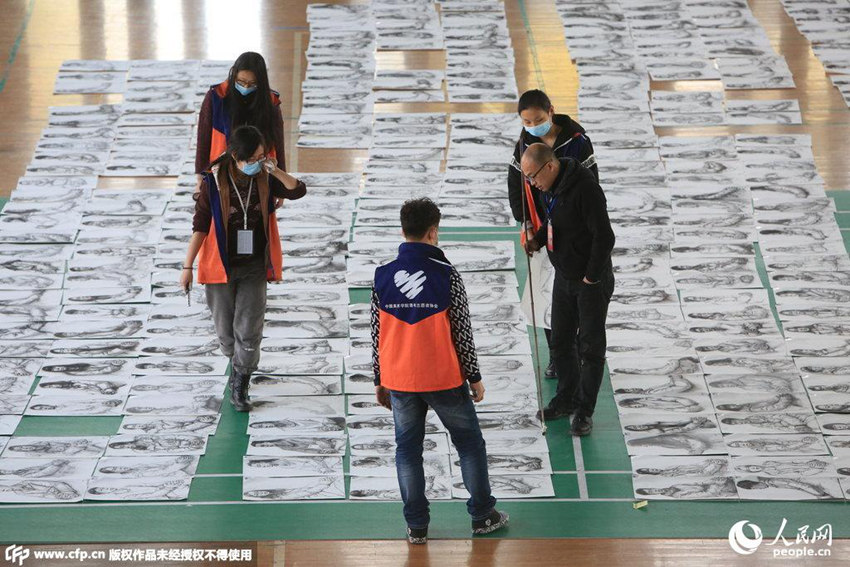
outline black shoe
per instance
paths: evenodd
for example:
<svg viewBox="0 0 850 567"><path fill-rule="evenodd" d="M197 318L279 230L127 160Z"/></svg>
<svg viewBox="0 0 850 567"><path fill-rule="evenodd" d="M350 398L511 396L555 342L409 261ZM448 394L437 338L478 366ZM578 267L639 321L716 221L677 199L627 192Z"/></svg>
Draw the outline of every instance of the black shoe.
<svg viewBox="0 0 850 567"><path fill-rule="evenodd" d="M537 412L536 417L539 421L553 421L564 417L568 417L574 410L570 407L560 407L550 403L549 405L544 408L542 418L540 410Z"/></svg>
<svg viewBox="0 0 850 567"><path fill-rule="evenodd" d="M577 413L572 420L571 429L572 435L577 436L585 436L591 433L593 426L592 418L581 414Z"/></svg>
<svg viewBox="0 0 850 567"><path fill-rule="evenodd" d="M412 544L426 544L427 540L428 528L414 528L408 527L407 530L408 542Z"/></svg>
<svg viewBox="0 0 850 567"><path fill-rule="evenodd" d="M234 372L232 381L231 382L231 402L236 411L243 412L247 412L251 410L251 405L248 398L249 380L251 375L245 375L235 372Z"/></svg>
<svg viewBox="0 0 850 567"><path fill-rule="evenodd" d="M557 379L558 377L554 362L550 361L544 373L544 377L547 379Z"/></svg>
<svg viewBox="0 0 850 567"><path fill-rule="evenodd" d="M493 510L488 517L481 520L472 520L472 531L473 535L487 534L495 531L507 525L509 520L509 515L505 512Z"/></svg>

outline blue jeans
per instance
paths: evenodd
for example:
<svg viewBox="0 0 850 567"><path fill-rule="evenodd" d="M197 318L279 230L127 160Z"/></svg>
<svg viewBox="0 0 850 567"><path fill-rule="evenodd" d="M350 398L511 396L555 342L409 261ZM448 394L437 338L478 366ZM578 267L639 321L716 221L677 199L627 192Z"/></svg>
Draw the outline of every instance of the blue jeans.
<svg viewBox="0 0 850 567"><path fill-rule="evenodd" d="M467 510L474 520L486 518L494 508L496 501L492 495L489 480L485 444L470 394L468 385L464 383L461 387L441 391L414 393L391 391L391 400L395 426L397 475L404 507L403 511L408 526L412 528L423 528L428 526L430 519L422 457L426 414L430 405L447 429L460 457L462 478L471 497L467 502Z"/></svg>

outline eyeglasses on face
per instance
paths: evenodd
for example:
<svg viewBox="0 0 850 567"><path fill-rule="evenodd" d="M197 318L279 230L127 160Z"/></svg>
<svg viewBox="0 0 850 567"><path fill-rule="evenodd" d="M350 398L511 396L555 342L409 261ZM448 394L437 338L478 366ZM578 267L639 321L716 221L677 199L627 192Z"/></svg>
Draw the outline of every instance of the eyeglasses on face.
<svg viewBox="0 0 850 567"><path fill-rule="evenodd" d="M527 174L526 177L529 181L534 181L535 179L543 169L551 160L548 160L539 167L533 174Z"/></svg>
<svg viewBox="0 0 850 567"><path fill-rule="evenodd" d="M247 160L246 161L247 164L251 165L258 162L262 162L266 160L268 156L264 155L261 155L260 157Z"/></svg>

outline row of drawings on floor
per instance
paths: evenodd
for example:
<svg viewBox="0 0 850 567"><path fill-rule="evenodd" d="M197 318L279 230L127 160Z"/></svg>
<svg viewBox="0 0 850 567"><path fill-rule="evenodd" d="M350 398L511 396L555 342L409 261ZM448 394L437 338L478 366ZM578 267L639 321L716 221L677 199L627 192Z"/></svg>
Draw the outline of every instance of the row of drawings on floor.
<svg viewBox="0 0 850 567"><path fill-rule="evenodd" d="M839 91L848 107L850 107L850 52L846 39L850 29L850 2L821 2L810 0L781 0L784 9L794 21L797 28L812 44L812 51L828 74L831 82Z"/></svg>
<svg viewBox="0 0 850 567"><path fill-rule="evenodd" d="M392 415L376 403L373 384L369 304L347 305L347 289L369 288L376 267L394 258L400 238L399 208L407 198L427 196L438 202L442 211L441 228L513 226L503 189L505 162L491 157L504 152L503 133L517 127L512 115L452 115L449 128L446 113L410 114L373 113L371 89L394 89L408 100L430 100L415 93L430 93L447 84L449 97L476 96L465 100L516 100L513 60L501 2L475 2L475 11L457 11L464 3L443 3L441 19L449 64L448 71L375 71L374 49L381 46L380 16L398 11L398 19L415 19L427 29L440 30L431 25L433 4L421 1L422 13L380 5L312 5L307 8L311 31L298 145L305 147L369 147L360 199L325 199L309 208L323 211L323 215L303 214L305 241L298 254L333 267L328 290L338 292L341 299L332 320L341 321L338 333L324 335L339 343L333 375L343 368L347 408L341 396L316 396L298 399L275 398L275 389L253 391L258 408L249 417L249 447L243 470L245 498L263 500L282 498L339 498L345 495L343 458L348 440L349 453L350 499L398 500ZM464 277L482 372L487 378L487 397L477 408L488 447L492 487L497 498L554 496L548 448L535 415L537 408L536 386L525 320L519 308L513 242L471 241L441 243L448 257ZM429 499L467 498L456 453L441 423L431 411L427 418L424 460ZM468 50L476 41L481 17L492 23L491 44L472 54ZM473 81L494 74L494 66L499 67L504 89L482 88ZM305 456L304 446L312 450L320 442L324 454ZM338 128L327 135L328 107ZM349 94L360 91L364 102L351 106ZM345 185L359 185L361 174L351 174ZM352 213L354 217L353 240L348 244ZM331 377L334 393L339 392L339 379ZM312 104L319 92L324 103ZM456 80L463 73L470 81ZM340 59L339 48L348 55ZM290 433L296 429L303 439Z"/></svg>
<svg viewBox="0 0 850 567"><path fill-rule="evenodd" d="M793 86L793 80L743 3L735 16L699 2L674 2L679 19L672 25L661 4L560 2L568 45L581 73L580 117L594 141L615 230L618 287L609 313L609 366L626 442L633 461L635 496L642 498L843 498L850 474L849 372L850 265L806 136L749 134L732 137L656 138L653 124L777 123L798 121L798 105L784 101L777 106L732 104L711 93L648 95L648 78L722 78L727 89ZM58 93L124 92L123 104L53 108L32 160L0 218L0 502L55 502L85 499L185 499L208 439L217 429L227 363L218 353L202 290L193 290L190 307L176 285L193 206L192 126L201 96L225 74L229 62L72 61L64 63L55 86ZM262 367L251 383L257 410L248 419L249 447L243 467L245 499L345 498L343 456L350 447L350 498L398 499L393 463L392 419L371 396L367 305L348 305L348 288L367 287L374 267L392 256L399 238L398 207L407 197L429 195L443 208L443 228L513 226L502 188L517 119L512 115L451 115L427 114L373 114L374 91L431 92L446 84L450 100L503 101L515 98L512 55L501 2L482 0L470 3L443 2L438 29L431 2L418 2L415 13L377 2L368 7L310 6L311 44L299 145L370 148L362 190L362 174L301 174L310 196L278 211L285 256L285 282L270 288ZM488 444L494 490L498 497L552 496L548 450L533 416L537 403L528 339L518 302L512 247L496 242L443 243L448 256L464 274L489 398L478 408ZM378 25L376 15L441 36L449 61L445 73L375 72L373 49L415 44L416 32ZM125 416L115 437L44 437L14 436L22 416ZM453 450L438 422L430 418L426 462L431 498L464 497ZM94 189L99 175L177 176L176 189L110 192ZM321 126L321 104L351 129L330 138ZM775 298L777 322L756 263L760 254ZM486 19L489 33L475 39L476 27ZM351 58L329 57L342 44ZM367 93L353 101L344 92Z"/></svg>
<svg viewBox="0 0 850 567"><path fill-rule="evenodd" d="M65 61L56 83L56 93L124 93L124 102L110 105L53 107L34 156L0 217L0 501L20 503L69 502L84 500L185 500L210 437L218 430L228 362L220 353L201 285L187 298L177 285L194 208L193 114L209 86L227 73L225 62ZM372 136L372 108L327 101L361 113L338 115L369 124L369 154L364 189L362 173L295 173L308 185L308 198L286 204L278 213L284 253L284 282L270 286L260 368L250 384L254 406L248 421L249 442L243 465L245 500L346 498L345 474L351 474L349 498L397 500L391 415L374 404L367 305L349 305L348 288L368 287L376 264L392 256L400 238L398 209L405 195L430 195L443 206L443 227L505 227L514 224L494 178L502 178L504 163L490 160L503 146L498 135L516 127L512 115L453 115L449 139L446 115L378 115ZM525 323L519 309L512 243L474 241L443 244L448 256L464 274L488 396L479 409L491 456L494 493L499 497L553 496L548 449L536 418L536 389ZM323 36L366 44L351 53L364 82L376 81L372 53L382 36L369 9L311 5L310 24L325 20L314 41L320 48ZM440 423L429 416L425 446L430 498L466 497L455 454ZM442 16L454 29L472 28L476 15L486 16L500 30L491 52L453 54L471 74L495 60L506 70L513 66L501 2L478 2L475 15L449 9ZM15 435L23 417L123 416L119 429L111 436L49 436ZM177 176L173 189L106 191L95 187L100 175ZM315 71L323 58L311 56L305 88L332 95L343 90L347 75ZM409 148L410 131L418 131L425 142ZM439 171L448 138L451 144L446 172ZM306 102L302 126L314 117ZM353 240L349 243L353 212L357 211ZM342 464L345 453L351 455L348 472Z"/></svg>
<svg viewBox="0 0 850 567"><path fill-rule="evenodd" d="M710 499L842 499L850 494L850 261L834 215L835 207L814 164L810 136L797 134L684 137L656 137L652 125L799 123L799 106L795 100L727 101L724 112L722 92L649 92L649 79L721 79L726 89L785 88L795 84L783 59L776 54L744 1L719 4L687 0L648 5L634 0L595 2L558 0L567 44L580 74L579 110L582 124L591 133L618 243L613 254L617 286L608 315L608 367L628 452L632 459L634 493L637 498ZM767 286L769 282L776 309L774 318ZM767 281L758 273L763 260Z"/></svg>

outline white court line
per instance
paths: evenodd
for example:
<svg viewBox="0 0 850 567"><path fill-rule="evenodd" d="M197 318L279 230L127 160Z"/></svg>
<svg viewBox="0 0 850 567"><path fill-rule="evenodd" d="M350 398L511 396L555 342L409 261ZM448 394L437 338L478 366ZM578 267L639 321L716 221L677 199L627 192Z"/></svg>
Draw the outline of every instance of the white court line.
<svg viewBox="0 0 850 567"><path fill-rule="evenodd" d="M581 445L581 438L574 435L572 439L573 445L574 455L576 463L576 471L580 500L588 500L588 492L587 481L584 466L583 455Z"/></svg>

